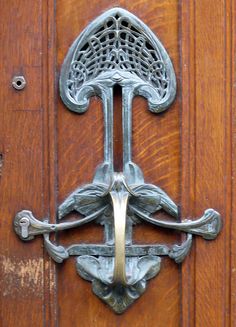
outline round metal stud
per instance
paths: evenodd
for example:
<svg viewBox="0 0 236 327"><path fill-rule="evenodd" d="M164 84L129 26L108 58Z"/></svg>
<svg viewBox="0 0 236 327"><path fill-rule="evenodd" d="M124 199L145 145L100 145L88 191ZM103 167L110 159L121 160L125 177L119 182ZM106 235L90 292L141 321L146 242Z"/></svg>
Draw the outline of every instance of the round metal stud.
<svg viewBox="0 0 236 327"><path fill-rule="evenodd" d="M16 90L20 90L24 89L26 85L26 81L24 77L25 76L14 76L12 80L12 85Z"/></svg>

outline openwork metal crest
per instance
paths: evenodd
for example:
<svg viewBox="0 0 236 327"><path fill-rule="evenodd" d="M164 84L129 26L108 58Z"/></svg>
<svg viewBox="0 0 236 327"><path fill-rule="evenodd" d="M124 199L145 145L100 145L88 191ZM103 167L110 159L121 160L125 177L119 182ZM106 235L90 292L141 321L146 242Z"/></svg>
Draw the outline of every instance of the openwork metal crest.
<svg viewBox="0 0 236 327"><path fill-rule="evenodd" d="M165 66L164 60L166 56L160 46L157 42L153 42L150 36L145 36L143 32L138 28L137 23L128 17L117 14L111 15L101 22L97 28L87 38L81 38L76 43L76 49L73 55L73 60L70 67L67 83L69 94L75 102L78 89L85 83L95 79L105 72L117 70L121 72L128 72L138 77L144 82L148 83L154 87L158 93L159 99L164 99L168 92L170 82L167 71L169 67Z"/></svg>
<svg viewBox="0 0 236 327"><path fill-rule="evenodd" d="M179 221L178 207L164 191L155 185L145 183L141 169L132 160L132 101L134 96L141 95L147 99L150 110L156 113L165 111L174 99L176 91L176 83L174 70L168 54L160 42L147 26L132 14L120 8L114 8L104 13L89 25L74 42L67 55L62 67L60 82L60 92L63 102L71 111L82 113L88 109L90 97L97 95L102 99L104 116L104 160L96 170L93 182L79 188L67 197L58 209L58 220L64 218L70 213L76 211L80 215L77 220L52 224L45 220L37 220L30 211L24 210L17 213L14 222L15 231L22 240L29 241L39 234L43 234L45 247L52 258L59 263L71 256L76 256L76 267L80 276L92 283L93 292L110 306L117 313L122 313L145 291L148 281L160 272L161 256L167 256L179 263L185 258L191 247L193 233L208 240L215 239L221 228L221 217L214 209L207 209L200 219ZM49 233L81 226L93 221L104 226L104 244L74 244L68 247L54 244L49 239ZM186 233L186 240L180 244L169 246L162 244L138 245L132 242L132 227L144 221L158 227L170 229ZM113 162L113 87L116 83L122 87L123 145L123 172L115 172ZM159 211L164 211L176 220L172 221L160 220L152 215Z"/></svg>

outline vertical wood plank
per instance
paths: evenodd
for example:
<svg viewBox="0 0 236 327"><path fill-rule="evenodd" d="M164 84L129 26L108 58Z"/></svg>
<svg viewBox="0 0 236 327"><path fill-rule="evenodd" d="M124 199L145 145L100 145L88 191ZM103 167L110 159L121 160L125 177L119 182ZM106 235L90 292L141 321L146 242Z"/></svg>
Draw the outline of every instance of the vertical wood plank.
<svg viewBox="0 0 236 327"><path fill-rule="evenodd" d="M227 73L226 61L228 53L226 38L226 23L227 7L225 1L211 1L205 2L195 1L196 24L195 35L195 56L196 77L195 82L196 98L196 212L199 216L206 207L213 207L221 213L224 223L224 227L219 237L213 242L208 242L200 239L196 242L195 309L196 315L195 326L222 326L226 325L229 306L228 299L229 276L228 271L228 240L230 217L230 181L231 175L230 162L231 158L230 145L230 108L228 104L226 83Z"/></svg>
<svg viewBox="0 0 236 327"><path fill-rule="evenodd" d="M231 25L232 5L231 1L217 1L187 2L183 1L181 5L182 19L182 70L183 82L182 101L183 105L182 120L182 179L183 191L182 204L184 217L189 214L193 216L198 215L207 207L215 207L222 215L224 223L223 230L219 238L213 242L207 242L200 239L196 240L196 253L191 255L182 266L182 320L183 326L230 326L230 299L234 302L233 283L230 291L230 235L234 238L234 230L231 231L231 173L232 169L231 154L231 142L233 141L231 131L232 109L231 102L232 64L233 52L232 47L233 33L234 29ZM189 192L184 191L190 185ZM183 99L189 96L190 100Z"/></svg>
<svg viewBox="0 0 236 327"><path fill-rule="evenodd" d="M231 101L232 115L231 119L232 129L232 206L231 229L231 265L230 269L231 277L231 282L230 305L231 303L230 312L230 326L236 326L236 55L235 57L236 49L236 4L235 0L232 0L231 3L229 22L229 32L231 36L230 40L231 42L231 77L228 82L231 88Z"/></svg>
<svg viewBox="0 0 236 327"><path fill-rule="evenodd" d="M1 2L0 20L1 24L0 81L0 104L1 108L0 133L2 157L2 170L0 184L0 218L0 267L1 271L0 284L0 300L1 304L0 319L2 327L17 326L28 326L32 321L36 327L43 325L44 315L43 309L44 301L43 289L44 281L44 267L42 245L40 238L29 244L21 242L13 231L13 218L17 211L28 208L34 211L40 217L43 213L43 157L42 153L43 141L42 133L43 129L42 114L42 25L42 2L37 0L29 4L27 0L5 2ZM22 74L26 77L27 87L21 91L14 90L11 85L12 76Z"/></svg>

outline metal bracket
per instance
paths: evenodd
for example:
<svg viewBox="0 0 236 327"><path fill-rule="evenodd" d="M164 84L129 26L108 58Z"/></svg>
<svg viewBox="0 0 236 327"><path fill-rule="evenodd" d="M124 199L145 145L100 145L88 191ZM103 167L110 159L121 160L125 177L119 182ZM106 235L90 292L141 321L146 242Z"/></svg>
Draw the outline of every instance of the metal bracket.
<svg viewBox="0 0 236 327"><path fill-rule="evenodd" d="M160 41L142 21L124 9L114 8L106 12L93 21L79 36L70 48L62 67L60 81L60 93L63 101L70 110L79 113L85 112L89 105L89 98L96 95L102 99L104 116L104 161L96 170L93 183L79 188L67 197L58 209L58 220L62 219L74 210L85 217L73 221L50 224L47 219L37 220L30 211L25 210L18 212L14 220L15 231L22 240L27 241L40 234L44 236L44 244L50 256L59 263L71 256L77 256L76 267L80 276L92 283L94 293L111 306L116 313L121 313L145 291L147 281L159 273L161 261L160 256L167 256L179 263L185 258L191 247L193 233L209 240L216 238L221 228L221 218L219 213L212 209L207 209L200 219L179 221L178 207L164 191L155 185L145 183L141 169L132 160L132 100L137 94L146 97L151 112L158 113L167 109L174 99L176 92L176 82L174 70L170 58ZM68 247L53 244L48 237L50 233L77 227L92 221L104 225L105 244L75 244ZM161 227L186 233L186 239L182 244L169 246L163 244L145 245L136 245L132 243L132 232L133 226L143 221ZM123 171L118 173L114 171L113 158L113 87L117 83L122 89L123 141ZM153 214L161 210L175 218L175 222L156 219Z"/></svg>

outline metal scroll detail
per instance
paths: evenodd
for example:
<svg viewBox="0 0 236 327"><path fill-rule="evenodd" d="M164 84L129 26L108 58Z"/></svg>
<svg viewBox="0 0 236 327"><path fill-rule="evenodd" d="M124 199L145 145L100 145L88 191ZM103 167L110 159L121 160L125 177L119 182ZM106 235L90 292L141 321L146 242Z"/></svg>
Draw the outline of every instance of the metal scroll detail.
<svg viewBox="0 0 236 327"><path fill-rule="evenodd" d="M208 240L215 239L221 228L221 216L213 209L206 210L202 217L193 221L188 219L180 222L178 218L178 207L164 191L155 185L145 183L141 169L132 160L132 101L134 96L141 95L147 99L150 110L156 113L164 111L173 101L176 91L175 74L169 56L160 42L147 26L131 13L119 8L115 8L106 12L90 24L75 41L69 51L62 67L60 82L60 91L63 102L72 112L83 113L88 109L90 97L97 95L102 99L104 116L104 162L97 168L93 182L79 188L67 197L58 209L58 219L60 220L72 212L76 212L80 215L77 220L50 224L47 219L37 220L30 211L24 210L17 213L14 222L15 231L22 240L27 241L40 234L44 236L44 244L50 256L59 263L71 256L76 256L76 267L80 276L92 283L93 292L104 301L109 304L116 313L122 313L145 291L148 281L159 273L161 262L161 256L167 256L179 263L185 258L191 247L193 233ZM50 242L49 234L67 229L79 227L93 221L104 226L104 244L74 244L67 247ZM186 240L181 244L168 246L164 244L138 245L132 242L132 227L144 221L158 227L186 233ZM123 147L123 172L115 172L113 164L113 87L116 83L122 87ZM176 220L172 222L158 219L153 215L159 211L164 211Z"/></svg>

